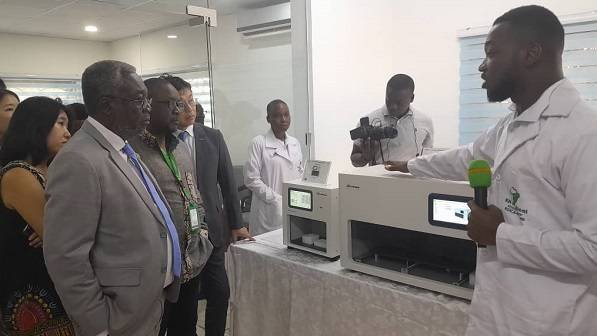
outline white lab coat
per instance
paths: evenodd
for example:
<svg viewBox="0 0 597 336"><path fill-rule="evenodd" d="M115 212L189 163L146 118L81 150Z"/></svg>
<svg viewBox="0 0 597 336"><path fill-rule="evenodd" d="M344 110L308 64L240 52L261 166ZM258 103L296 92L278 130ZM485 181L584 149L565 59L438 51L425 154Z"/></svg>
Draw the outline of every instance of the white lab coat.
<svg viewBox="0 0 597 336"><path fill-rule="evenodd" d="M488 201L501 209L505 219L498 229L496 246L478 249L476 284L470 311L470 320L467 332L468 336L531 336L582 336L597 335L597 159L597 111L581 100L578 92L568 80L564 79L549 87L537 102L518 117L511 113L470 145L409 161L408 166L413 175L436 177L454 180L467 180L467 166L471 159L486 159L492 167L493 175Z"/></svg>
<svg viewBox="0 0 597 336"><path fill-rule="evenodd" d="M282 224L282 195L284 182L298 179L302 176L303 162L300 144L296 138L286 135L285 142L277 139L271 129L266 134L255 137L249 145L249 157L245 167L245 184L252 192L252 198L249 227L252 235L256 235L278 229Z"/></svg>

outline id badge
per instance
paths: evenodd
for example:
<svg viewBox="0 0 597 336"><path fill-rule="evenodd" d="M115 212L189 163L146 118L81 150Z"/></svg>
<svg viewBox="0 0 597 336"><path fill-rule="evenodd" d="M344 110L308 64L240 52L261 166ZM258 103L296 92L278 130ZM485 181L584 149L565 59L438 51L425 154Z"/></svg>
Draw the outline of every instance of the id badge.
<svg viewBox="0 0 597 336"><path fill-rule="evenodd" d="M189 206L189 210L191 225L191 232L195 233L196 232L200 229L201 225L200 224L197 207L193 202Z"/></svg>

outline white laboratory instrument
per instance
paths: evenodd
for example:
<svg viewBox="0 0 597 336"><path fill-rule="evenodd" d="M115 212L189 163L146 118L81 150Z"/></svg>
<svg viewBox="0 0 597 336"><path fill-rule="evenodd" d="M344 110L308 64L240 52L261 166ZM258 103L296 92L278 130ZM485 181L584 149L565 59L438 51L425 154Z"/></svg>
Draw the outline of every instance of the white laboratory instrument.
<svg viewBox="0 0 597 336"><path fill-rule="evenodd" d="M343 267L411 285L471 300L476 258L476 245L466 235L467 216L470 211L466 203L473 198L473 192L468 183L416 178L411 175L385 171L383 166L372 166L339 175L340 207L341 262Z"/></svg>
<svg viewBox="0 0 597 336"><path fill-rule="evenodd" d="M283 206L283 240L285 245L327 257L333 259L338 257L340 253L338 223L339 219L338 212L338 188L336 184L329 185L309 182L301 180L297 180L284 183Z"/></svg>

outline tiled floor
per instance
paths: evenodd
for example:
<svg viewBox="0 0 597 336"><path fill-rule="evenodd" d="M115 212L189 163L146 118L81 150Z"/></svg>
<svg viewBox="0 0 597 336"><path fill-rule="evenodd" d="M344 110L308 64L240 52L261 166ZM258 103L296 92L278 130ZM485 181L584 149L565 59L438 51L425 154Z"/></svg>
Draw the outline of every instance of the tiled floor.
<svg viewBox="0 0 597 336"><path fill-rule="evenodd" d="M205 300L201 300L199 301L198 310L197 331L197 336L204 336L204 324L205 312L206 302ZM229 336L229 320L228 318L226 331L224 336Z"/></svg>

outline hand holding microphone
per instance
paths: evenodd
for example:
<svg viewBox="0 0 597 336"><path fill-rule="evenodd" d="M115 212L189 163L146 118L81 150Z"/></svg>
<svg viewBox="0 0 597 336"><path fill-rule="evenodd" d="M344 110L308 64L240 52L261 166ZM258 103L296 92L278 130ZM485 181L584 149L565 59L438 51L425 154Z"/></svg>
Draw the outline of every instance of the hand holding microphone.
<svg viewBox="0 0 597 336"><path fill-rule="evenodd" d="M470 201L468 204L471 210L468 220L467 231L469 237L474 241L478 243L478 247L485 247L485 245L495 245L496 241L497 227L505 221L502 212L496 207L492 205L488 207L487 200L487 190L491 185L491 170L486 160L475 160L470 162L468 172L470 186L474 189L474 201Z"/></svg>
<svg viewBox="0 0 597 336"><path fill-rule="evenodd" d="M472 188L474 188L474 199L476 204L480 207L486 209L488 208L487 201L487 190L491 185L491 170L487 161L483 160L474 160L469 163L468 173L469 183Z"/></svg>

